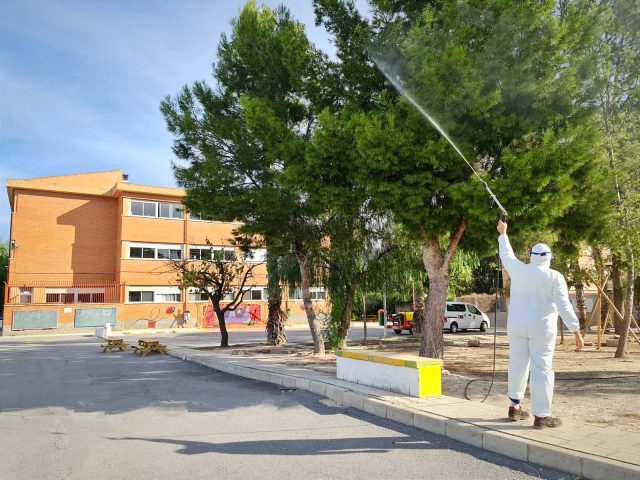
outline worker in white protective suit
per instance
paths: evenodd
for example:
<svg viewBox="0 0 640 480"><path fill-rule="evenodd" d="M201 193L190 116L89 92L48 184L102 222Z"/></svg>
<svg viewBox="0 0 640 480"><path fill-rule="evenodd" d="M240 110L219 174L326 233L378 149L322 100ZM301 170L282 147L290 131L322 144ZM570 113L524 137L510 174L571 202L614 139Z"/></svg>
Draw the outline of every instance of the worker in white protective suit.
<svg viewBox="0 0 640 480"><path fill-rule="evenodd" d="M551 416L554 381L552 362L556 344L558 313L569 330L574 334L576 351L580 351L585 344L579 329L579 323L568 296L567 284L562 274L550 268L551 249L546 244L537 244L531 250L531 261L527 265L516 258L507 236L507 224L499 220L498 224L500 257L511 280L510 293L510 302L507 327L510 352L508 372L508 395L511 402L508 415L509 420L514 421L523 420L531 416L521 408L520 403L524 396L530 371L531 375L530 396L535 428L557 427L562 423L559 418Z"/></svg>

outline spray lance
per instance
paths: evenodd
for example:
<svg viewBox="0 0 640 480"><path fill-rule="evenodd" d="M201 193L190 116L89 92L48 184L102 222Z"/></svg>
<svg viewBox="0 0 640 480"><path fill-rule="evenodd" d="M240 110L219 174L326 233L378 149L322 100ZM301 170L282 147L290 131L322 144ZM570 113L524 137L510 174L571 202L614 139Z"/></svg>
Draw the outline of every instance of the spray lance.
<svg viewBox="0 0 640 480"><path fill-rule="evenodd" d="M506 222L508 215L507 211L499 201L486 182L478 173L462 152L442 128L413 97L404 87L398 78L391 75L387 70L383 61L371 55L373 61L379 70L402 96L404 96L419 112L424 118L430 122L433 126L448 142L460 156L478 179L483 186L490 198L492 205L497 206L500 211L500 220ZM491 382L485 397L480 401L483 402L488 398L495 380L496 360L497 320L499 277L502 267L499 255L498 257L498 269L496 283L496 304L494 314L493 357L493 365ZM470 399L467 394L470 384L481 379L475 379L468 382L464 392L465 398Z"/></svg>

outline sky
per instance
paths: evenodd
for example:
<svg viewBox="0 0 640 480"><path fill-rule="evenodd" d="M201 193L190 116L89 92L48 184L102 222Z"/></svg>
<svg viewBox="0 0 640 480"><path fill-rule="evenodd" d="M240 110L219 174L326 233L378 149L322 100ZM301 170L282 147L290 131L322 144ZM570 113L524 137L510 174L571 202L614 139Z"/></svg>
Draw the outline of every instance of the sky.
<svg viewBox="0 0 640 480"><path fill-rule="evenodd" d="M159 109L160 102L168 95L173 96L185 85L201 79L213 84L211 72L221 34L230 31L231 19L239 14L245 0L1 0L0 5L0 183L0 241L8 242L10 211L5 186L7 180L121 169L128 174L130 182L160 186L176 186L170 166L174 157L171 150L172 140ZM273 7L284 3L305 26L311 41L330 54L334 53L328 34L315 24L311 0L264 0L257 3ZM366 11L366 2L362 0L357 5Z"/></svg>

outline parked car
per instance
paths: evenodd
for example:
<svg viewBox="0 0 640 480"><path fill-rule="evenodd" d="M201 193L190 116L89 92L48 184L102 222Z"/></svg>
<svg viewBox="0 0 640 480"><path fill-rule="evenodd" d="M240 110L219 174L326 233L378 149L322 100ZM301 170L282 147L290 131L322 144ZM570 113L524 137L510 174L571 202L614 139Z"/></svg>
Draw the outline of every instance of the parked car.
<svg viewBox="0 0 640 480"><path fill-rule="evenodd" d="M482 332L486 331L490 326L490 322L488 316L472 304L461 302L447 302L445 314L443 319L444 325L444 329L452 333L455 333L461 330L474 329L478 329Z"/></svg>

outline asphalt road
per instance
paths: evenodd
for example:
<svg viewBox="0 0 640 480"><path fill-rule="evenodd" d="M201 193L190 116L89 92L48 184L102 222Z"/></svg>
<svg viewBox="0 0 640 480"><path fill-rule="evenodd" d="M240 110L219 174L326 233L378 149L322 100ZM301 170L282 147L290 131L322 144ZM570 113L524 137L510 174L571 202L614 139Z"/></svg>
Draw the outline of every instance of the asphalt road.
<svg viewBox="0 0 640 480"><path fill-rule="evenodd" d="M334 407L326 400L307 392L281 389L277 386L236 377L166 356L154 355L140 358L129 352L102 354L96 338L59 338L3 339L0 345L0 480L40 479L263 479L313 478L332 479L495 479L568 478L562 474L482 451L457 442L353 410Z"/></svg>

